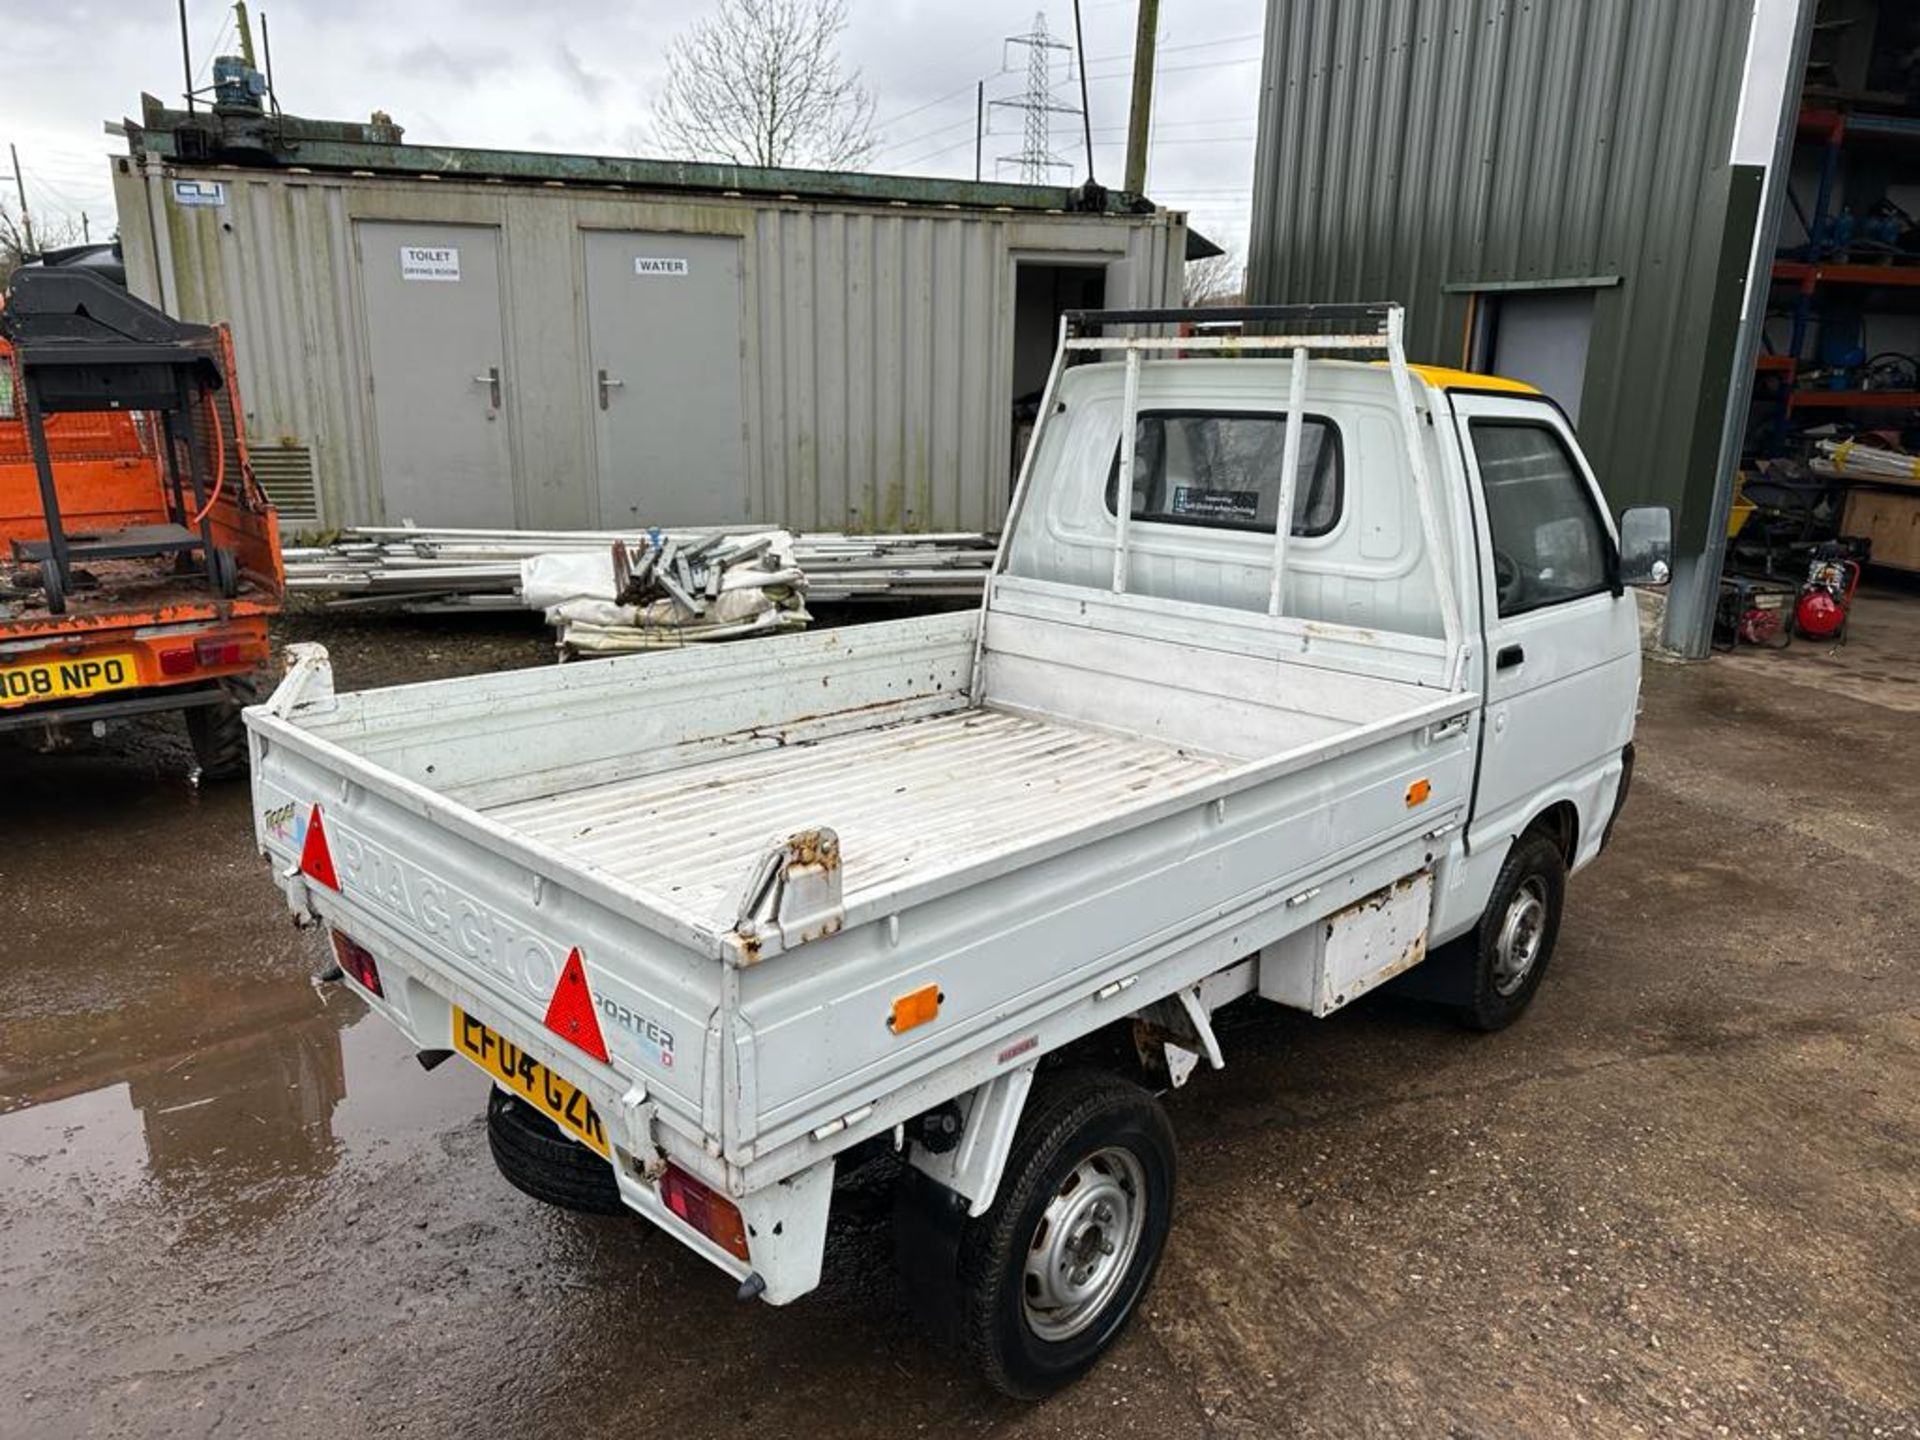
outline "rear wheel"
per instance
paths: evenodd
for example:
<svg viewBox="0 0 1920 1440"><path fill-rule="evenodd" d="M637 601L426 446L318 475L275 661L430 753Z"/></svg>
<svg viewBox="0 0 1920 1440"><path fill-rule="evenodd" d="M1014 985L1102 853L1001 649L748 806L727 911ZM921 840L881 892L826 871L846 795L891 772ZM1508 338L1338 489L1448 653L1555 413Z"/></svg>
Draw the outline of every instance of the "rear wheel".
<svg viewBox="0 0 1920 1440"><path fill-rule="evenodd" d="M191 708L184 713L187 731L201 777L208 780L221 781L245 777L249 768L248 740L242 710L258 701L259 688L252 676L228 677L220 683L225 698L219 703Z"/></svg>
<svg viewBox="0 0 1920 1440"><path fill-rule="evenodd" d="M598 1214L621 1214L626 1212L611 1165L587 1146L563 1133L550 1119L519 1098L496 1087L490 1091L487 1117L489 1146L496 1165L509 1184L536 1199L565 1209Z"/></svg>
<svg viewBox="0 0 1920 1440"><path fill-rule="evenodd" d="M923 1307L947 1310L960 1348L994 1388L1014 1397L1037 1400L1078 1378L1119 1338L1154 1276L1170 1226L1178 1159L1171 1126L1159 1101L1136 1085L1096 1072L1067 1072L1039 1081L1020 1123L997 1198L985 1215L962 1222L953 1270L937 1278L947 1293L919 1296Z"/></svg>

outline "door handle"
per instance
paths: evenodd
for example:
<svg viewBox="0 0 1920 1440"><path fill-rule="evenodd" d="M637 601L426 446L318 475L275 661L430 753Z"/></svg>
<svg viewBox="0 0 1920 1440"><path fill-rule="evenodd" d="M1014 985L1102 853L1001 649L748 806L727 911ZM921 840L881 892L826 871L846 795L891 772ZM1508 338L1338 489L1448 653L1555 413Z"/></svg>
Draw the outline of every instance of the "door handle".
<svg viewBox="0 0 1920 1440"><path fill-rule="evenodd" d="M493 366L485 373L473 377L473 383L487 385L489 392L489 402L491 407L497 410L501 405L501 380L499 367Z"/></svg>
<svg viewBox="0 0 1920 1440"><path fill-rule="evenodd" d="M1504 670L1516 667L1524 663L1524 649L1518 645L1510 645L1499 649L1496 660L1496 669Z"/></svg>
<svg viewBox="0 0 1920 1440"><path fill-rule="evenodd" d="M603 368L598 370L598 381L599 407L604 411L609 408L609 395L611 389L624 387L626 382L622 379L610 378L607 370Z"/></svg>

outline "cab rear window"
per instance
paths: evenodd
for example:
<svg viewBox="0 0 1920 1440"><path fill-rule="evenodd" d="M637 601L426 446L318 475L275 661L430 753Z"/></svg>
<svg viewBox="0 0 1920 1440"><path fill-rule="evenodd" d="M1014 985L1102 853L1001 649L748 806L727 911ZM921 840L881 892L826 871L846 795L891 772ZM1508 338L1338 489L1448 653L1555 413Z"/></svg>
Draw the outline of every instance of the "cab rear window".
<svg viewBox="0 0 1920 1440"><path fill-rule="evenodd" d="M1137 414L1131 516L1134 521L1273 533L1279 504L1287 416L1272 412L1249 413L1144 411ZM1343 493L1342 450L1338 428L1328 418L1303 415L1298 469L1290 534L1307 538L1328 534L1339 522ZM1117 444L1105 495L1108 511L1118 515L1120 448Z"/></svg>

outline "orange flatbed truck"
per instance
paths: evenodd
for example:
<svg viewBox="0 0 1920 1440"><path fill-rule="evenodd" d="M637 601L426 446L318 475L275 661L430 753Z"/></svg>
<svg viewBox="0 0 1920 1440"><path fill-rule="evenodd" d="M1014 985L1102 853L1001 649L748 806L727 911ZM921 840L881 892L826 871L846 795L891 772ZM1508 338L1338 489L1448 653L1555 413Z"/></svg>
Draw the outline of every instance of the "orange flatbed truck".
<svg viewBox="0 0 1920 1440"><path fill-rule="evenodd" d="M201 775L218 779L245 773L248 749L239 710L257 696L256 677L270 655L269 623L284 601L284 574L274 513L248 462L230 335L224 327L181 323L95 273L34 265L14 273L0 315L0 729L52 744L73 727L103 733L106 726L135 715L182 711Z"/></svg>

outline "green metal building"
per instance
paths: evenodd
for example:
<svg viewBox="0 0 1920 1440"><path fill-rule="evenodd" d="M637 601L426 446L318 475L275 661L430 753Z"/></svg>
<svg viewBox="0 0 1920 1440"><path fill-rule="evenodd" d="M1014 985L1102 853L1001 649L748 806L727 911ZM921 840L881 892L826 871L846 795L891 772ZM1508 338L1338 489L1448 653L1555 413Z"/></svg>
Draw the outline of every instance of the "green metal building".
<svg viewBox="0 0 1920 1440"><path fill-rule="evenodd" d="M1614 507L1663 502L1674 509L1677 564L1665 638L1683 653L1706 653L1733 471L1738 458L1766 284L1752 285L1757 257L1771 258L1785 133L1797 105L1811 0L1269 0L1249 268L1250 297L1262 303L1394 299L1407 303L1411 357L1534 380L1568 410Z"/></svg>

